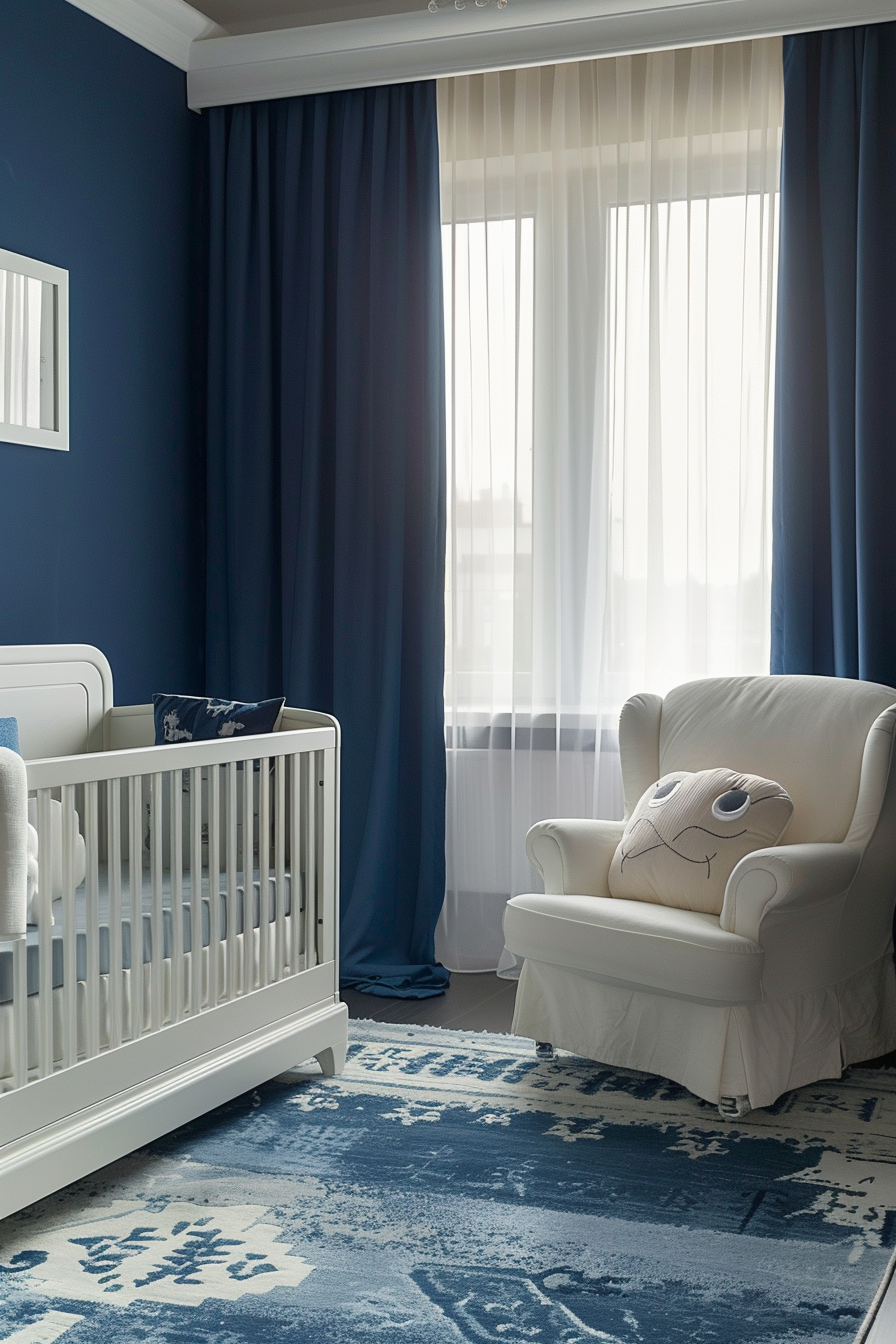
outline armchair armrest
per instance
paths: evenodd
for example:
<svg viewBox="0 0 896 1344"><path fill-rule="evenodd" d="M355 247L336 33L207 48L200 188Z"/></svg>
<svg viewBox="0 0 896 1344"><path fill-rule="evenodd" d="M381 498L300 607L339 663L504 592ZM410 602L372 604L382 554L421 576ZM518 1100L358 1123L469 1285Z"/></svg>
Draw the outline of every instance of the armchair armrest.
<svg viewBox="0 0 896 1344"><path fill-rule="evenodd" d="M727 883L720 919L721 928L761 944L760 927L765 917L772 912L781 913L787 910L814 906L841 895L849 888L857 872L862 855L862 849L843 843L808 843L773 847L755 851L741 860L734 869Z"/></svg>
<svg viewBox="0 0 896 1344"><path fill-rule="evenodd" d="M625 822L588 819L552 819L539 822L529 830L526 840L526 851L530 860L542 875L546 893L609 896L607 881L611 860L624 831Z"/></svg>

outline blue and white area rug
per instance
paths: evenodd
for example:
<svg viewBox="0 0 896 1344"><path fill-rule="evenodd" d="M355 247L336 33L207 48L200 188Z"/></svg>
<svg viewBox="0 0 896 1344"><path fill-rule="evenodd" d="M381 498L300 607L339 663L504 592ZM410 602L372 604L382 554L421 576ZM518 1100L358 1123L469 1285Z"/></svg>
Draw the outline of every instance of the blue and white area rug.
<svg viewBox="0 0 896 1344"><path fill-rule="evenodd" d="M887 1268L896 1232L896 1076L858 1069L843 1081L802 1089L768 1110L730 1124L674 1084L568 1057L537 1063L530 1044L515 1038L353 1022L349 1062L342 1078L323 1079L313 1064L284 1076L0 1225L0 1338L19 1344L157 1344L587 1344L838 1344L854 1340Z"/></svg>

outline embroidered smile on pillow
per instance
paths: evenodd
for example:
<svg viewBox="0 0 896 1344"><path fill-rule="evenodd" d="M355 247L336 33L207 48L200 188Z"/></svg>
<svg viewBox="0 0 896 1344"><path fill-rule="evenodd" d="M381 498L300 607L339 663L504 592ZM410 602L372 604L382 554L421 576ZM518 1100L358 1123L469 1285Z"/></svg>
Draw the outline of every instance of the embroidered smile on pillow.
<svg viewBox="0 0 896 1344"><path fill-rule="evenodd" d="M719 915L728 879L739 860L752 851L778 843L794 812L791 798L777 782L718 768L696 772L678 771L663 776L642 795L627 824L609 869L610 896L654 903Z"/></svg>

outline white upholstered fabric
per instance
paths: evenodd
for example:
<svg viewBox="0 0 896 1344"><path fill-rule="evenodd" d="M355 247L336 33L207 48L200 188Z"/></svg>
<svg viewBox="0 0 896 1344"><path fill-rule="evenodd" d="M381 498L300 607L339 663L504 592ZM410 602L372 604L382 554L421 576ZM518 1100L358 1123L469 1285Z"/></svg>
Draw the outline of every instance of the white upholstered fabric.
<svg viewBox="0 0 896 1344"><path fill-rule="evenodd" d="M589 896L526 894L513 899L505 915L505 934L516 955L599 974L601 978L636 988L653 989L695 1001L731 1004L761 998L762 948L747 938L721 929L718 916L637 902Z"/></svg>
<svg viewBox="0 0 896 1344"><path fill-rule="evenodd" d="M678 769L697 770L729 764L743 772L763 775L779 782L794 801L794 813L787 835L788 845L809 841L843 841L855 815L863 757L868 733L877 717L895 702L896 691L883 686L840 678L788 676L711 679L678 687L664 697L659 727L658 758L661 775Z"/></svg>
<svg viewBox="0 0 896 1344"><path fill-rule="evenodd" d="M602 1061L662 1073L715 1103L724 1095L747 1095L752 1106L768 1105L789 1088L839 1074L843 1066L896 1048L896 984L892 952L892 925L896 891L896 771L892 769L896 690L874 684L815 677L780 676L705 680L679 687L664 698L638 695L623 708L619 732L628 813L651 781L674 770L703 770L736 761L739 769L778 780L795 801L785 843L755 851L741 860L730 875L720 917L610 898L607 879L618 823L553 820L537 824L527 839L527 851L544 875L547 896L516 896L508 906L504 929L509 950L524 959L513 1030Z"/></svg>
<svg viewBox="0 0 896 1344"><path fill-rule="evenodd" d="M719 1007L602 982L588 972L527 959L520 977L513 1031L522 1036L552 1040L559 1048L612 1065L637 1069L671 1078L714 1105L723 1096L748 1096L753 1107L770 1106L784 1092L823 1078L837 1078L845 1066L879 1056L892 1048L896 998L891 956L887 956L842 984L780 1000ZM553 1036L543 1034L546 1023L558 1026Z"/></svg>
<svg viewBox="0 0 896 1344"><path fill-rule="evenodd" d="M526 848L529 859L542 874L547 892L572 892L601 896L609 896L608 876L611 861L624 831L624 822L572 818L545 821L532 828L527 836Z"/></svg>

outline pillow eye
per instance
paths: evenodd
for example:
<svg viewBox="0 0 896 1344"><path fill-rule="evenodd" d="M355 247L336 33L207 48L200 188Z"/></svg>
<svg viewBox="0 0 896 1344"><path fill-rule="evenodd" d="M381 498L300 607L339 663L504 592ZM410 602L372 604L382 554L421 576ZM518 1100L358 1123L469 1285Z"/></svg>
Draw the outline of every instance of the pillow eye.
<svg viewBox="0 0 896 1344"><path fill-rule="evenodd" d="M742 789L731 789L718 797L713 803L711 811L713 816L719 820L726 821L737 820L745 815L751 804L751 799L748 793Z"/></svg>
<svg viewBox="0 0 896 1344"><path fill-rule="evenodd" d="M670 780L663 784L658 785L655 790L653 796L649 801L649 806L658 806L665 802L677 792L682 782L681 780Z"/></svg>

